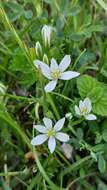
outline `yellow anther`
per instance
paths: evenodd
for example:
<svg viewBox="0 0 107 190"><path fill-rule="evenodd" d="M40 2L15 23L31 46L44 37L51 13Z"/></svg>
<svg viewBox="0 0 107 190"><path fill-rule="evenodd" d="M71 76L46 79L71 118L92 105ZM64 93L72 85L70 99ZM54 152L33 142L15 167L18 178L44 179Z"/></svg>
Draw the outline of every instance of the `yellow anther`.
<svg viewBox="0 0 107 190"><path fill-rule="evenodd" d="M48 137L51 137L55 135L55 131L52 129L51 128L48 132Z"/></svg>
<svg viewBox="0 0 107 190"><path fill-rule="evenodd" d="M57 79L61 76L61 72L59 70L55 70L51 72L51 76L53 79Z"/></svg>

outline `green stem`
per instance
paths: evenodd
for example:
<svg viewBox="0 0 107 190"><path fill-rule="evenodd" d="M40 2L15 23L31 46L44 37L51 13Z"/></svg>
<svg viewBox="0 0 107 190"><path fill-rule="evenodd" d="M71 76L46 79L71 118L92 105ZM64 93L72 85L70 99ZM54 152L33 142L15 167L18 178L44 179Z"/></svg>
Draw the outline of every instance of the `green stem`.
<svg viewBox="0 0 107 190"><path fill-rule="evenodd" d="M91 173L86 175L82 177L79 177L72 181L67 187L68 189L71 188L72 185L77 182L88 177L93 176L97 174L97 172L93 172Z"/></svg>
<svg viewBox="0 0 107 190"><path fill-rule="evenodd" d="M81 123L84 119L85 118L81 118L76 121L70 123L70 124L72 127Z"/></svg>
<svg viewBox="0 0 107 190"><path fill-rule="evenodd" d="M48 101L49 99L49 102L54 112L55 113L58 120L60 119L60 116L56 106L55 105L51 95L48 93L46 94Z"/></svg>
<svg viewBox="0 0 107 190"><path fill-rule="evenodd" d="M65 99L66 100L71 101L69 102L73 102L73 100L72 99L67 97L67 96L54 92L51 93L58 96L59 96Z"/></svg>
<svg viewBox="0 0 107 190"><path fill-rule="evenodd" d="M91 159L91 156L86 156L86 157L81 159L77 161L73 164L65 169L63 173L63 176L69 173L74 170L81 165L90 159Z"/></svg>
<svg viewBox="0 0 107 190"><path fill-rule="evenodd" d="M1 172L0 175L1 176L11 176L22 175L26 173L25 171L17 171L13 172L4 172L6 173Z"/></svg>
<svg viewBox="0 0 107 190"><path fill-rule="evenodd" d="M4 95L1 94L0 96L6 96L13 99L21 100L25 100L29 102L34 102L34 103L38 101L38 99L37 101L35 97L30 97L32 98L23 96L18 96L7 93Z"/></svg>
<svg viewBox="0 0 107 190"><path fill-rule="evenodd" d="M86 49L84 49L77 58L73 65L72 69L73 71L80 58L86 51Z"/></svg>

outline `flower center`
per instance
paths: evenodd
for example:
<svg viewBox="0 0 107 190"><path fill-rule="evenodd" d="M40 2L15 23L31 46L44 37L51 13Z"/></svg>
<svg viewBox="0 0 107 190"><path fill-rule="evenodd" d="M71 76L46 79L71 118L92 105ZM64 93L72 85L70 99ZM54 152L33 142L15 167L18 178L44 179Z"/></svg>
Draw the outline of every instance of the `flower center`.
<svg viewBox="0 0 107 190"><path fill-rule="evenodd" d="M48 132L48 137L56 136L55 135L55 131L52 129L51 128Z"/></svg>
<svg viewBox="0 0 107 190"><path fill-rule="evenodd" d="M86 113L87 115L88 111L87 107L83 107L81 110L81 114L85 115Z"/></svg>
<svg viewBox="0 0 107 190"><path fill-rule="evenodd" d="M55 70L51 72L51 76L53 79L57 79L61 76L61 72L57 69L58 70Z"/></svg>

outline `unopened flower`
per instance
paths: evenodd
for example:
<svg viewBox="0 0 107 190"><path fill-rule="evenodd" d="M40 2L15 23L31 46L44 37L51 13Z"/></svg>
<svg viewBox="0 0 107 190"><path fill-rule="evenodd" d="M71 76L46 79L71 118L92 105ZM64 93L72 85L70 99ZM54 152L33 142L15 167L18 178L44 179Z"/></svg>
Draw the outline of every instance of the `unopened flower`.
<svg viewBox="0 0 107 190"><path fill-rule="evenodd" d="M41 133L43 133L37 136L32 139L31 144L35 146L35 145L39 145L43 144L47 139L48 141L48 147L51 153L53 153L55 149L56 145L56 139L62 142L67 142L69 140L69 136L65 133L59 131L62 129L62 128L64 124L65 120L65 118L63 118L56 122L56 123L53 128L52 124L52 120L48 118L45 118L43 119L44 125L34 125L34 128Z"/></svg>
<svg viewBox="0 0 107 190"><path fill-rule="evenodd" d="M6 87L1 81L0 83L0 94L5 94L7 88Z"/></svg>
<svg viewBox="0 0 107 190"><path fill-rule="evenodd" d="M68 114L67 112L65 116L66 118L71 120L73 117L72 113L70 111Z"/></svg>
<svg viewBox="0 0 107 190"><path fill-rule="evenodd" d="M48 58L46 54L44 54L43 57L43 62L47 64L49 63L49 62Z"/></svg>
<svg viewBox="0 0 107 190"><path fill-rule="evenodd" d="M0 83L0 103L2 103L3 99L3 95L5 95L7 88L1 81Z"/></svg>
<svg viewBox="0 0 107 190"><path fill-rule="evenodd" d="M79 105L79 107L75 105L75 111L78 116L82 116L87 120L96 120L97 118L94 114L90 114L91 110L92 112L92 107L91 100L89 98L85 98L82 102L82 100L80 100Z"/></svg>
<svg viewBox="0 0 107 190"><path fill-rule="evenodd" d="M41 31L43 40L46 48L47 46L50 47L50 43L52 30L52 27L48 26L49 25L44 25Z"/></svg>
<svg viewBox="0 0 107 190"><path fill-rule="evenodd" d="M45 63L38 60L34 62L35 65L39 65L41 69L43 75L50 80L51 80L45 87L45 91L48 92L50 92L54 90L58 81L58 79L65 80L69 80L76 77L80 75L80 73L73 71L68 71L64 72L68 67L70 64L71 60L70 55L65 55L63 59L61 61L59 65L57 63L55 59L53 58L52 57L50 67L46 64Z"/></svg>
<svg viewBox="0 0 107 190"><path fill-rule="evenodd" d="M42 57L42 49L41 45L39 41L37 41L36 44L35 48L37 57L40 58Z"/></svg>

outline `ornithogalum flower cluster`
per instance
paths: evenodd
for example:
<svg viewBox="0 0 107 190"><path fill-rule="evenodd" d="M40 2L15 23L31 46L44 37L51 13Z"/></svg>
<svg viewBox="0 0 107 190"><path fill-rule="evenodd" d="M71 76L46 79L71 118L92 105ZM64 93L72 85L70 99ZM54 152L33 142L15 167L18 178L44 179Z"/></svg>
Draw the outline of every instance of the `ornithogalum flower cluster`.
<svg viewBox="0 0 107 190"><path fill-rule="evenodd" d="M34 64L38 70L42 73L42 75L48 79L49 81L44 88L45 92L47 93L52 92L55 88L59 80L70 80L79 76L80 74L79 72L68 70L70 71L66 71L66 69L70 66L71 60L71 59L70 55L65 55L62 59L59 64L57 62L55 58L51 58L50 63L49 65L49 60L45 52L43 53L41 45L38 41L36 44L36 55L39 59L34 60ZM55 149L56 145L56 140L58 140L65 143L65 142L69 141L69 136L65 133L59 131L63 128L65 121L65 117L70 120L71 120L73 116L71 113L67 113L64 118L63 118L56 122L54 126L51 119L45 117L43 120L44 125L34 125L34 127L37 131L41 133L32 139L31 144L35 146L43 144L44 142L48 140L48 147L51 153L53 153ZM96 120L97 118L94 114L90 113L92 112L92 105L91 101L87 96L84 100L80 100L79 105L80 106L75 105L75 112L78 117L82 117L86 119L87 120ZM51 37L52 29L50 26L45 25L44 27L43 25L42 31L41 31L44 44L46 48L50 48Z"/></svg>

